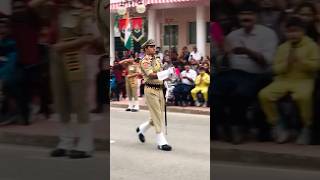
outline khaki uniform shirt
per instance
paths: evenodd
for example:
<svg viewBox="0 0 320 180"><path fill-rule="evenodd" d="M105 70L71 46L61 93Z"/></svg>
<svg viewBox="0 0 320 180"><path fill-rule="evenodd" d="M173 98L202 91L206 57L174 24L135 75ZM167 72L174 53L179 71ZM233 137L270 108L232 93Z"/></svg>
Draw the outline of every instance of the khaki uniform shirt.
<svg viewBox="0 0 320 180"><path fill-rule="evenodd" d="M85 29L84 24L86 18L88 18L81 10L77 10L63 9L61 12L59 19L59 41L62 42L66 42L75 40L85 34L84 29ZM74 49L69 49L61 53L61 58L63 62L64 66L65 75L66 75L68 80L70 81L81 80L84 78L84 64L81 52L81 48L72 48Z"/></svg>
<svg viewBox="0 0 320 180"><path fill-rule="evenodd" d="M133 74L141 72L139 71L139 67L137 65L133 64L129 64L128 67L128 75L132 75ZM127 75L127 79L129 83L133 86L136 86L137 84L137 76L131 77L129 78Z"/></svg>
<svg viewBox="0 0 320 180"><path fill-rule="evenodd" d="M147 55L141 60L140 65L143 75L145 83L145 84L162 85L163 85L163 81L159 81L161 80L151 78L150 75L151 73L155 73L159 72L163 70L162 65L160 58L153 56Z"/></svg>

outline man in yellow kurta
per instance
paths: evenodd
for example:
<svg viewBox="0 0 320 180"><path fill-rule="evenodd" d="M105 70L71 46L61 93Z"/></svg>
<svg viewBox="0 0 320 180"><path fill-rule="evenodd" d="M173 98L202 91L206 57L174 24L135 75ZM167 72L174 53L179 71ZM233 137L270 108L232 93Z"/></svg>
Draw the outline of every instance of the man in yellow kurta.
<svg viewBox="0 0 320 180"><path fill-rule="evenodd" d="M150 112L151 120L140 125L136 130L138 134L139 139L141 142L145 142L144 132L151 126L155 127L158 149L160 150L167 151L171 151L172 147L168 143L164 135L163 130L163 117L165 101L164 97L163 90L164 85L163 80L165 80L172 76L174 72L174 68L170 68L167 70L162 71L162 66L160 58L155 56L155 41L151 39L142 44L142 48L144 49L146 55L140 62L141 71L142 71L145 82L145 86L144 90L145 94L145 100L147 105Z"/></svg>
<svg viewBox="0 0 320 180"><path fill-rule="evenodd" d="M286 95L290 94L292 98L297 104L300 114L301 119L303 122L303 128L297 140L298 144L310 144L310 127L312 123L312 95L314 90L315 76L316 71L319 69L319 64L320 58L318 46L309 37L305 36L303 24L300 19L295 17L296 18L289 19L286 25L287 33L287 41L281 45L278 49L273 66L273 70L275 74L274 81L267 87L260 91L259 96L263 111L265 112L268 121L275 126L274 131L277 143L283 143L287 141L289 137L289 133L284 126L279 124L279 115L277 111L276 104L278 100Z"/></svg>
<svg viewBox="0 0 320 180"><path fill-rule="evenodd" d="M197 94L200 92L203 96L205 101L203 105L205 107L207 106L208 96L208 90L210 83L210 76L205 72L205 68L204 67L200 67L199 70L199 74L196 78L195 83L195 88L191 90L191 94L196 104L196 106L200 106L200 102L198 101Z"/></svg>

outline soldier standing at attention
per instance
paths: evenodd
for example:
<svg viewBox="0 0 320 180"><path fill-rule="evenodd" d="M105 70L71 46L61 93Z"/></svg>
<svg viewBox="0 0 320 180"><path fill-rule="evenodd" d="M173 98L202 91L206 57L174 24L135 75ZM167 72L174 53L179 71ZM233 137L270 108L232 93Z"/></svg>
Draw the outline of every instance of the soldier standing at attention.
<svg viewBox="0 0 320 180"><path fill-rule="evenodd" d="M125 78L126 84L126 91L128 96L129 104L127 109L125 110L128 111L135 112L139 111L139 103L137 94L138 82L138 76L140 75L140 71L139 64L135 64L137 63L133 60L135 59L127 59L120 61L119 64L124 65L125 65L127 69L127 73L128 73Z"/></svg>
<svg viewBox="0 0 320 180"><path fill-rule="evenodd" d="M91 14L85 8L85 3L81 0L72 0L68 1L59 1L59 9L60 13L58 18L59 28L59 37L57 43L53 45L52 56L50 68L51 68L52 85L56 108L60 116L61 122L61 131L59 144L55 150L51 152L51 156L54 157L68 156L71 158L84 158L91 157L94 149L91 124L89 120L89 114L86 99L87 95L86 86L86 74L84 56L84 48L96 41L93 35L88 32L85 32L86 26L85 27L86 18L91 18ZM78 123L74 126L71 122L71 120L76 118ZM76 138L78 139L77 144L74 144Z"/></svg>
<svg viewBox="0 0 320 180"><path fill-rule="evenodd" d="M140 125L136 130L138 134L139 140L144 144L145 140L144 134L151 125L155 127L158 149L165 151L171 151L172 147L168 143L164 135L163 130L163 124L164 115L163 117L164 111L165 101L163 91L164 85L163 80L167 80L171 76L174 74L174 68L170 68L167 70L162 71L162 66L160 58L155 56L156 50L155 45L155 41L149 38L142 46L145 52L145 56L140 62L140 66L144 77L145 83L145 90L144 88L145 96L145 100L147 105L150 112L151 120Z"/></svg>

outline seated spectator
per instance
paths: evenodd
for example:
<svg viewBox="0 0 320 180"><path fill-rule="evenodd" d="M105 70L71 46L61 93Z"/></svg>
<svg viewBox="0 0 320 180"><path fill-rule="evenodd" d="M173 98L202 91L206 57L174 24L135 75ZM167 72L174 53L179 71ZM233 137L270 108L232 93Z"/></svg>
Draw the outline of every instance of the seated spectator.
<svg viewBox="0 0 320 180"><path fill-rule="evenodd" d="M204 62L202 65L204 68L206 73L209 74L210 74L210 64L208 62Z"/></svg>
<svg viewBox="0 0 320 180"><path fill-rule="evenodd" d="M189 59L190 53L187 46L184 46L181 50L181 52L179 56L179 58L182 62L187 63Z"/></svg>
<svg viewBox="0 0 320 180"><path fill-rule="evenodd" d="M230 132L230 140L235 144L241 143L244 139L244 133L247 128L247 120L246 116L248 107L251 105L256 98L259 91L268 84L271 78L270 71L270 67L278 41L276 33L270 28L257 24L257 7L255 3L250 2L246 2L239 7L238 15L241 28L233 31L226 37L226 45L225 49L229 63L229 70L216 74L212 81L213 93L212 101L215 111L215 116L214 120L217 125L228 128L226 132Z"/></svg>
<svg viewBox="0 0 320 180"><path fill-rule="evenodd" d="M197 95L199 92L203 95L205 103L204 101L203 105L202 103L203 107L207 107L208 95L208 90L210 83L210 76L205 72L205 68L204 67L200 67L199 70L199 74L196 78L195 83L195 88L191 90L191 93L192 97L196 104L196 106L201 106L199 101L197 97Z"/></svg>
<svg viewBox="0 0 320 180"><path fill-rule="evenodd" d="M298 107L303 126L303 128L296 142L299 144L310 144L310 127L312 123L312 97L314 89L316 71L319 70L319 63L320 59L319 50L315 42L310 38L305 35L303 23L299 18L294 17L289 19L286 26L287 30L287 41L281 45L278 49L273 66L273 70L276 75L273 82L265 88L259 92L260 102L269 122L275 126L274 131L276 134L276 141L279 143L283 143L287 141L289 137L289 133L283 123L279 122L280 118L275 108L277 100L289 94L296 103Z"/></svg>
<svg viewBox="0 0 320 180"><path fill-rule="evenodd" d="M199 63L202 58L202 57L199 51L198 51L197 47L194 47L192 52L191 52L189 57L189 61L193 59L197 61Z"/></svg>
<svg viewBox="0 0 320 180"><path fill-rule="evenodd" d="M197 74L196 71L192 70L189 65L185 65L184 68L185 70L181 72L180 76L181 82L182 83L177 84L173 92L175 97L176 103L177 105L182 106L186 106L188 102L188 96L192 95L190 93L193 87L194 87L194 83L196 79Z"/></svg>
<svg viewBox="0 0 320 180"><path fill-rule="evenodd" d="M198 61L197 61L193 59L191 59L189 63L191 69L192 69L197 72L199 67L199 65Z"/></svg>

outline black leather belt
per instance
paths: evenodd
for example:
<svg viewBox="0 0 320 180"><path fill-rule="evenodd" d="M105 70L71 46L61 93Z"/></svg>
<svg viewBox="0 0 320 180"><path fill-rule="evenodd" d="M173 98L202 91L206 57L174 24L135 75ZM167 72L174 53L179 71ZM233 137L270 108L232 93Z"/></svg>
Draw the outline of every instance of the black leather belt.
<svg viewBox="0 0 320 180"><path fill-rule="evenodd" d="M159 90L163 88L163 85L157 84L150 84L146 83L145 86L149 88L153 88L154 89Z"/></svg>

